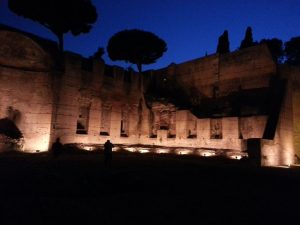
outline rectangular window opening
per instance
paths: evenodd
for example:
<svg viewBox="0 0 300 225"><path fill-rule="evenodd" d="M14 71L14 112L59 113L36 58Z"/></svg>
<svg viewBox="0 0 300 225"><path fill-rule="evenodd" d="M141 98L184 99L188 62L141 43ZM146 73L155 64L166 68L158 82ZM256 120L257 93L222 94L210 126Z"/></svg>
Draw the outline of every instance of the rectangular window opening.
<svg viewBox="0 0 300 225"><path fill-rule="evenodd" d="M88 130L89 116L89 107L88 107L82 106L84 107L80 107L79 110L77 121L76 134L88 134Z"/></svg>
<svg viewBox="0 0 300 225"><path fill-rule="evenodd" d="M210 138L213 139L222 139L222 119L218 119L220 118L216 119L211 119L210 122Z"/></svg>
<svg viewBox="0 0 300 225"><path fill-rule="evenodd" d="M108 136L110 135L111 117L111 110L112 108L110 104L107 104L103 103L101 109L101 117L100 134L102 136Z"/></svg>

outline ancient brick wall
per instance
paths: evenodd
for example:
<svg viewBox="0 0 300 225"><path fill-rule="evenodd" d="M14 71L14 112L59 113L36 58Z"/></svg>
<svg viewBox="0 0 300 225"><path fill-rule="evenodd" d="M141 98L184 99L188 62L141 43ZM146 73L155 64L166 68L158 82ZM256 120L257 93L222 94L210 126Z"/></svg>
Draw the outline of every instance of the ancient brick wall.
<svg viewBox="0 0 300 225"><path fill-rule="evenodd" d="M242 89L258 88L263 87L267 87L269 84L269 76L277 73L276 66L266 46L260 45L252 48L248 48L228 54L220 55L219 74L219 80L221 83L221 88L223 84L225 89L227 84L226 81L230 80L232 84L236 82L235 91L240 84ZM227 88L233 89L233 86Z"/></svg>
<svg viewBox="0 0 300 225"><path fill-rule="evenodd" d="M0 92L0 118L6 118L8 108L19 113L19 118L15 123L24 136L24 150L29 151L44 151L48 150L49 144L50 132L52 120L52 105L53 95L52 91L53 63L51 58L45 50L30 38L19 33L11 31L0 31Z"/></svg>
<svg viewBox="0 0 300 225"><path fill-rule="evenodd" d="M115 143L138 143L138 125L139 111L138 107L140 99L139 100L138 77L133 74L126 74L131 77L125 79L126 71L118 67L109 67L105 68L104 62L90 59L90 63L91 67L88 69L83 67L83 63L86 63L84 58L78 55L71 53L65 53L65 59L66 69L57 80L58 96L58 104L56 116L54 134L52 140L56 137L60 137L63 143L84 143L95 144L104 143L108 138ZM126 133L121 131L127 123ZM124 114L126 109L126 118L121 118Z"/></svg>
<svg viewBox="0 0 300 225"><path fill-rule="evenodd" d="M266 166L283 165L289 165L297 162L295 155L299 149L298 145L299 139L298 140L299 132L298 126L299 118L298 114L299 110L298 94L299 86L299 81L298 79L300 72L299 68L295 68L291 67L285 65L278 68L278 77L282 78L282 82L286 81L285 93L281 107L278 122L276 129L275 137L271 140L262 140L262 165Z"/></svg>
<svg viewBox="0 0 300 225"><path fill-rule="evenodd" d="M176 75L176 78L180 84L185 87L186 91L197 90L200 94L200 96L209 97L213 97L213 87L218 86L220 96L227 95L231 92L241 89L246 89L268 87L270 78L270 76L277 73L276 66L266 46L262 45L222 55L217 54L175 65L171 65L170 67L153 72L158 75L164 74L171 75Z"/></svg>
<svg viewBox="0 0 300 225"><path fill-rule="evenodd" d="M291 89L292 87L292 108L293 112L292 116L293 120L293 138L295 150L295 155L296 153L299 157L300 155L300 69L299 67L295 67L291 69L290 69L289 73L291 74L292 80Z"/></svg>
<svg viewBox="0 0 300 225"><path fill-rule="evenodd" d="M64 143L102 144L108 139L117 144L142 144L217 149L233 151L240 151L245 150L245 141L254 138L261 139L262 163L267 166L293 163L294 147L299 151L300 124L299 120L300 108L299 69L282 69L278 70L266 46L258 46L222 55L217 54L179 64L172 64L168 67L160 70L146 72L142 81L134 71L127 71L119 67L105 65L101 60L87 59L73 53L66 52L64 56L65 70L57 70L56 62L48 51L52 44L11 30L0 31L0 118L5 118L8 109L20 112L20 118L16 123L26 139L24 149L28 151L46 151L57 136ZM271 140L262 140L269 116L258 111L241 116L222 116L222 114L198 118L187 108L181 108L170 102L152 102L149 106L143 93L153 77L161 77L160 82L165 82L169 79L178 82L183 89L188 95L190 102L194 103L202 99L213 99L243 90L249 90L269 87L271 78L275 76L288 79L287 88L276 129L275 137Z"/></svg>

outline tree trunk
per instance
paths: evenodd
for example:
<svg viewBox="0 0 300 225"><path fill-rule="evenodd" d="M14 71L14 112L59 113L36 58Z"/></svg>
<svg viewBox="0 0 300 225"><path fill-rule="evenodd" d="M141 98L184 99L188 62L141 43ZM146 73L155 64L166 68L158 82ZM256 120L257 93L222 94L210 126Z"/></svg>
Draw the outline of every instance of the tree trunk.
<svg viewBox="0 0 300 225"><path fill-rule="evenodd" d="M60 52L63 53L63 34L61 33L59 34L57 34L58 39L59 47Z"/></svg>
<svg viewBox="0 0 300 225"><path fill-rule="evenodd" d="M142 69L142 64L140 63L138 63L137 66L139 74L138 73L139 78L139 80L138 78L139 83L138 86L139 84L139 89L143 94L143 84Z"/></svg>
<svg viewBox="0 0 300 225"><path fill-rule="evenodd" d="M140 63L137 64L138 71L141 75L142 72L142 64Z"/></svg>
<svg viewBox="0 0 300 225"><path fill-rule="evenodd" d="M65 67L64 69L64 62L63 47L64 44L63 39L63 33L59 33L55 32L56 35L58 39L59 54L58 57L58 66L59 70L64 71Z"/></svg>
<svg viewBox="0 0 300 225"><path fill-rule="evenodd" d="M138 133L140 137L142 133L142 121L143 109L142 104L143 106L144 93L143 88L143 84L142 69L142 65L141 63L137 63L138 73L138 83L140 94L140 99L138 107Z"/></svg>

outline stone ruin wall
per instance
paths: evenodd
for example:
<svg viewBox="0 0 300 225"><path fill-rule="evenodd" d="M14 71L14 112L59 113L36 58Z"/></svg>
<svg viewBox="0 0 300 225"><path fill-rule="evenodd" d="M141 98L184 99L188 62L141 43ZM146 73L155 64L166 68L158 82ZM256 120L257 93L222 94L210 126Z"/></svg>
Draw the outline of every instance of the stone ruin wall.
<svg viewBox="0 0 300 225"><path fill-rule="evenodd" d="M18 125L25 138L25 149L29 151L46 150L56 137L61 137L63 143L75 143L98 144L110 139L115 143L124 144L141 144L206 148L228 149L240 151L245 149L245 140L251 138L262 138L268 116L256 116L239 118L235 117L220 118L218 122L208 118L199 119L186 110L177 110L172 106L159 106L151 112L146 105L140 91L138 76L134 74L130 74L130 82L125 82L125 70L114 66L108 75L104 63L94 61L92 72L81 68L83 57L72 53L65 53L66 67L65 73L56 73L51 70L51 59L43 61L48 63L44 65L40 59L50 57L31 40L19 34L8 34L22 39L21 46L14 46L19 49L26 48L13 56L12 51L0 51L9 53L0 56L0 91L0 118L5 117L7 108L11 107L21 112L21 118ZM184 86L188 90L195 90L202 95L212 98L214 85L218 85L220 96L226 95L234 90L267 87L271 76L277 73L277 69L271 58L269 53L263 45L221 56L214 55L180 64L170 66L161 70L153 71L153 75L164 73L169 76L175 76ZM293 148L293 139L297 147L299 134L298 117L299 79L294 75L296 82L290 82L276 134L275 140L261 140L264 165L271 165L286 164L292 162ZM157 118L161 117L164 121L169 115L168 129L159 129ZM221 123L221 138L215 138L219 131L213 131L211 127L218 127ZM78 133L78 121L82 123L86 122L86 127ZM0 39L6 40L5 35L1 32ZM8 48L13 43L7 43L4 48ZM15 64L10 64L15 56ZM109 129L109 135L105 134Z"/></svg>
<svg viewBox="0 0 300 225"><path fill-rule="evenodd" d="M42 48L29 38L14 32L8 31L0 31L0 92L0 120L7 117L7 111L9 108L16 113L18 113L18 117L15 122L17 126L22 133L25 140L23 148L29 151L44 151L48 150L49 144L49 137L52 120L52 74L51 70L52 62L50 57Z"/></svg>
<svg viewBox="0 0 300 225"><path fill-rule="evenodd" d="M288 80L286 93L284 98L274 139L270 140L262 139L268 118L268 116L255 116L236 118L222 118L222 138L218 139L214 139L210 137L211 127L211 119L198 119L198 128L197 141L192 140L197 146L206 147L236 149L241 150L246 148L246 140L256 138L260 139L262 164L266 166L277 165L288 165L294 163L294 144L297 150L299 137L298 115L299 79L299 71L292 71L286 68L278 70L266 46L258 46L253 48L249 48L244 50L222 55L213 55L203 58L194 60L177 65L170 65L169 68L154 72L158 75L163 74L170 76L175 75L178 82L183 83L187 92L193 90L192 97L196 92L197 97L213 97L213 90L216 85L218 88L218 96L225 96L234 91L267 87L269 86L270 78L275 75ZM184 116L177 116L180 122L179 127L185 127L183 120ZM229 129L226 129L228 123L230 124ZM188 131L183 129L183 133ZM187 143L190 140L186 139Z"/></svg>
<svg viewBox="0 0 300 225"><path fill-rule="evenodd" d="M58 106L54 132L56 137L60 137L63 143L81 143L96 144L103 143L108 139L115 143L129 144L131 143L138 144L138 107L139 103L138 78L135 74L130 74L131 78L131 83L129 84L124 81L124 72L121 68L115 67L111 67L110 74L106 74L104 63L94 60L92 72L81 69L82 58L78 55L70 53L66 55L66 70L59 81ZM85 116L86 122L84 132L78 132L78 121L81 107L87 109L87 115ZM121 132L121 119L123 122L123 129Z"/></svg>
<svg viewBox="0 0 300 225"><path fill-rule="evenodd" d="M293 115L292 114L293 121L293 136L295 148L295 152L300 158L300 69L298 68L294 68L292 71L292 78L293 76L292 82L293 80L292 87L292 97Z"/></svg>
<svg viewBox="0 0 300 225"><path fill-rule="evenodd" d="M23 134L25 141L24 149L31 151L44 151L48 150L50 129L52 120L52 101L51 80L48 74L37 72L27 72L6 68L0 68L0 87L1 91L0 98L0 118L3 118L7 117L7 109L9 107L20 112L20 117L16 124L19 129Z"/></svg>
<svg viewBox="0 0 300 225"><path fill-rule="evenodd" d="M300 69L298 68L282 66L280 69L280 73L281 77L287 79L287 88L286 92L282 106L275 136L274 140L262 140L262 165L266 166L279 165L289 165L297 161L295 154L299 155L299 138L300 134L299 123L300 113L299 106L300 106L299 102L300 84L299 86Z"/></svg>
<svg viewBox="0 0 300 225"><path fill-rule="evenodd" d="M147 108L140 93L138 83L137 74L132 74L132 81L130 88L127 88L124 79L124 71L117 67L113 67L113 76L105 74L104 64L94 62L93 72L89 72L83 71L80 67L82 58L74 54L66 54L66 72L61 76L58 109L56 114L55 133L56 137L61 137L64 143L101 143L110 138L114 143L127 144L146 144L151 145L174 146L205 148L212 148L236 150L240 150L244 149L244 143L240 137L240 133L250 137L262 138L263 129L265 117L258 117L244 118L240 119L236 117L221 119L222 128L222 138L219 139L211 138L211 119L198 119L187 110L176 110L172 104L169 105L159 104L153 107L151 111ZM86 134L76 134L76 125L78 118L78 111L81 106L89 107L88 126ZM128 119L127 123L128 127L127 135L121 135L121 119L124 114L124 108ZM109 126L109 135L100 135L101 131L105 126ZM110 116L103 121L102 113L106 113L111 110ZM83 77L88 77L87 81L82 81ZM243 130L239 126L244 126ZM251 129L248 127L252 124ZM102 110L103 107L107 109Z"/></svg>
<svg viewBox="0 0 300 225"><path fill-rule="evenodd" d="M265 87L269 87L269 81L271 76L277 73L277 69L270 54L265 46L257 46L257 47L222 55L215 54L207 57L186 62L178 65L172 63L169 67L153 72L156 76L162 75L171 76L176 76L177 81L183 84L187 92L192 90L195 91L189 95L193 96L197 95L201 98L202 96L212 98L213 96L213 89L216 84L219 88L219 96L225 96L232 92L241 89L248 89ZM227 117L221 118L222 130L222 138L211 138L211 118L200 119L195 118L197 125L197 131L196 138L188 138L189 124L188 114L191 112L176 111L176 115L177 120L176 127L177 131L176 138L178 142L182 142L186 145L197 146L205 148L230 149L245 150L245 140L252 138L262 138L267 119L267 116L252 116L239 118L235 117ZM177 144L175 140L171 143Z"/></svg>
<svg viewBox="0 0 300 225"><path fill-rule="evenodd" d="M177 80L190 90L195 89L206 97L213 97L213 86L216 85L219 87L219 95L224 96L231 92L240 90L238 88L247 89L264 87L268 87L270 76L276 74L277 72L276 66L266 46L257 46L255 47L246 49L222 55L215 54L207 57L194 60L174 66L172 70L167 71L168 75L176 75ZM161 74L161 71L156 72Z"/></svg>

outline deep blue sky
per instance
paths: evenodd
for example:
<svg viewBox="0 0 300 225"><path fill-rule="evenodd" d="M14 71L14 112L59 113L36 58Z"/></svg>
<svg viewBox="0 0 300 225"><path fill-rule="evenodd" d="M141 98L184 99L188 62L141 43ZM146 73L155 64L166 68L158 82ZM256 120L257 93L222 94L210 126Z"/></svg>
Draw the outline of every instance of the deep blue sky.
<svg viewBox="0 0 300 225"><path fill-rule="evenodd" d="M99 15L98 20L91 32L75 37L69 34L65 35L65 49L87 56L91 55L96 51L99 46L106 47L109 39L113 34L121 30L136 28L153 32L166 41L168 45L168 51L154 64L144 67L144 69L159 68L166 66L173 62L178 63L201 57L206 53L211 54L215 52L218 38L226 28L229 32L230 46L231 51L237 49L244 35L247 26L252 26L254 39L259 40L263 38L271 38L276 37L286 41L295 36L300 36L300 0L154 0L150 1L144 0L93 0ZM0 0L0 23L12 26L56 41L56 37L49 31L37 23L21 17L16 16L7 9L7 0ZM104 58L107 63L128 66L130 65L119 62L111 62L105 54Z"/></svg>

